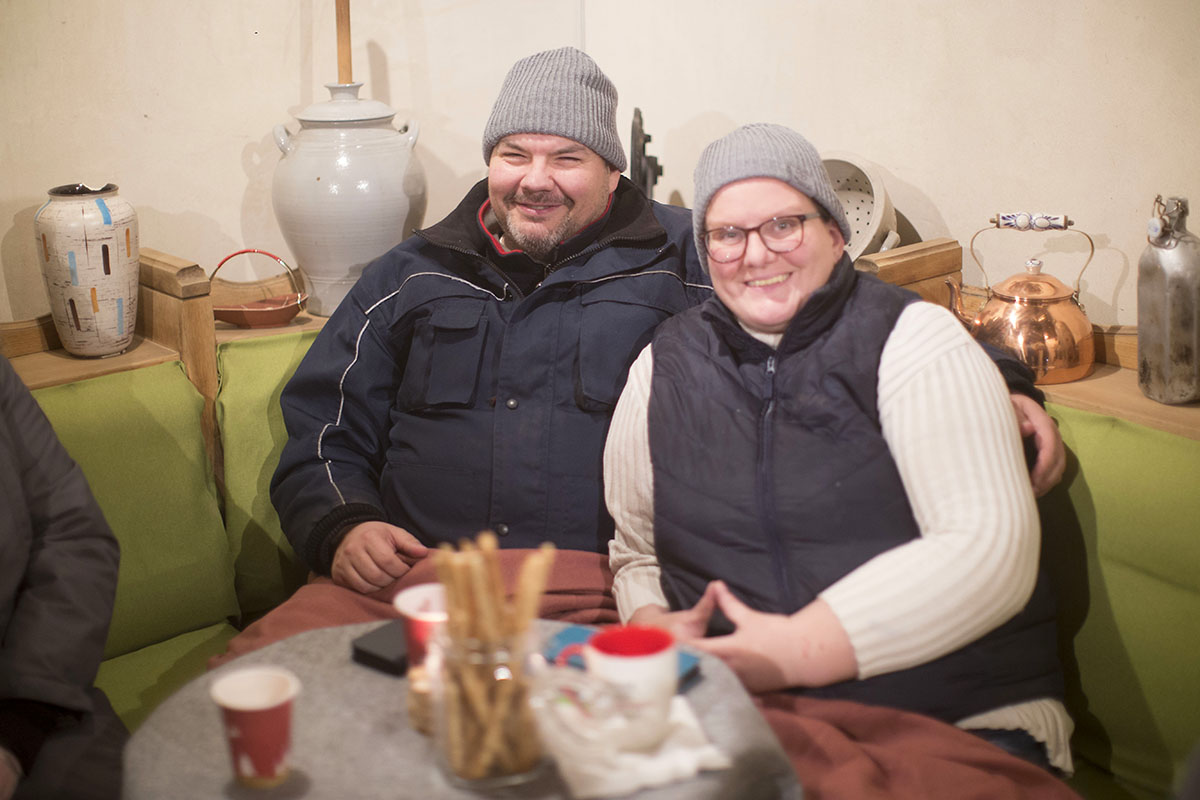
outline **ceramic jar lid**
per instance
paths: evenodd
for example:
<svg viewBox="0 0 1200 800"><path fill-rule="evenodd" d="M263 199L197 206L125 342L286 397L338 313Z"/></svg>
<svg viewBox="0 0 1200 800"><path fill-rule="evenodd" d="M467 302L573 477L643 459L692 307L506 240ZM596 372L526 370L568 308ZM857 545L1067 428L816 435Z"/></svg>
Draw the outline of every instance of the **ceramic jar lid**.
<svg viewBox="0 0 1200 800"><path fill-rule="evenodd" d="M357 82L346 84L331 83L326 85L331 94L331 100L310 105L298 114L296 118L303 122L333 123L340 122L355 122L390 119L396 114L395 110L380 101L357 98L362 83Z"/></svg>

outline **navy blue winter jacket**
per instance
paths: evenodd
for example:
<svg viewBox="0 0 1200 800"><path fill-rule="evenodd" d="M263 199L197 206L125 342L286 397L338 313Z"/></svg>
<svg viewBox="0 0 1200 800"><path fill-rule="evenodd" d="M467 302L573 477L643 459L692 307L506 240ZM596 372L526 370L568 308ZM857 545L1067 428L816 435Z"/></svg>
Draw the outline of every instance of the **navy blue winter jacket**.
<svg viewBox="0 0 1200 800"><path fill-rule="evenodd" d="M414 236L372 263L318 336L280 399L289 436L272 483L271 497L290 543L314 571L329 574L336 546L349 528L362 521L383 520L405 528L429 546L493 528L505 547L532 547L550 539L563 548L605 552L613 525L603 503L601 461L610 416L632 362L660 322L712 295L693 247L690 211L650 202L626 178L621 180L605 217L559 249L547 276L525 256L502 253L479 215L487 196L486 181L478 183L448 218Z"/></svg>

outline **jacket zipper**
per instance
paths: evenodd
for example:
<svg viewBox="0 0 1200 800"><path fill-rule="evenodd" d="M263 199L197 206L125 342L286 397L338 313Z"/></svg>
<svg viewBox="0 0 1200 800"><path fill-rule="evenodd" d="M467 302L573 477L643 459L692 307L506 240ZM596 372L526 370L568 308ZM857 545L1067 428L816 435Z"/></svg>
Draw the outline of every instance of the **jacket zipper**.
<svg viewBox="0 0 1200 800"><path fill-rule="evenodd" d="M508 290L518 299L524 299L527 295L523 294L513 281L499 268L486 258L468 249L451 244L437 243L430 243L436 246L465 255L483 264L500 278ZM548 267L546 277L563 266L574 260L583 256L592 254L612 244L623 241L635 243L641 239L626 237L616 234L606 239L598 241L578 252ZM660 256L670 246L670 242L656 251L655 256ZM534 288L540 288L545 278Z"/></svg>
<svg viewBox="0 0 1200 800"><path fill-rule="evenodd" d="M631 237L625 237L618 233L616 233L607 238L598 240L573 255L567 257L548 267L548 273L552 273L573 260L582 256L591 254L607 247L617 242L625 241L630 243L640 241L640 239Z"/></svg>
<svg viewBox="0 0 1200 800"><path fill-rule="evenodd" d="M774 565L779 594L782 599L784 608L793 609L793 600L781 539L776 524L775 506L772 487L774 483L772 479L774 465L771 423L775 408L776 396L776 354L768 356L765 369L767 379L766 400L759 418L759 450L757 468L758 503Z"/></svg>

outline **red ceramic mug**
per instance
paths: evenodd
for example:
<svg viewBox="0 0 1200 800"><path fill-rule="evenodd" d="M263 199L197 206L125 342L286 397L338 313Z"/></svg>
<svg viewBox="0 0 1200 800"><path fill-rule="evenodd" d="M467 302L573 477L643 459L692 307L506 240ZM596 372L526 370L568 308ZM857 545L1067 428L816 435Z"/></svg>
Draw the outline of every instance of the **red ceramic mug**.
<svg viewBox="0 0 1200 800"><path fill-rule="evenodd" d="M572 655L581 653L588 674L612 685L619 690L625 713L631 723L621 736L622 749L642 750L656 746L664 739L669 727L670 707L678 688L679 657L674 637L664 629L646 626L614 626L600 630L586 642L567 645L556 657L556 663L564 666Z"/></svg>

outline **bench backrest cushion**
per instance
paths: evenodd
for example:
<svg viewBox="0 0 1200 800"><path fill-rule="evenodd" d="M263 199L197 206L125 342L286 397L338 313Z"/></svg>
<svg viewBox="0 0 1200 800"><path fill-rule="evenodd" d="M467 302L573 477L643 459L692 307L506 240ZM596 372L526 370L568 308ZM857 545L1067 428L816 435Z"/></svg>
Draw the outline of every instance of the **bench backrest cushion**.
<svg viewBox="0 0 1200 800"><path fill-rule="evenodd" d="M232 560L223 526L217 491L201 429L202 398L188 379L180 362L176 361L37 390L34 394L69 453L79 464L120 544L121 554L116 601L105 653L106 659L235 617L238 612L233 586Z"/></svg>
<svg viewBox="0 0 1200 800"><path fill-rule="evenodd" d="M1077 755L1142 794L1165 797L1184 768L1187 757L1200 735L1200 442L1102 415L1051 405L1070 455L1065 481L1041 502L1044 556L1059 595L1061 653L1067 673L1068 703L1076 725L1073 746Z"/></svg>
<svg viewBox="0 0 1200 800"><path fill-rule="evenodd" d="M269 486L287 436L279 403L282 386L289 380L317 334L311 331L231 341L218 346L217 363L220 384L216 402L217 423L223 449L226 532L234 556L236 592L243 613L249 620L283 601L306 580L307 571L282 533L278 516L270 501Z"/></svg>

